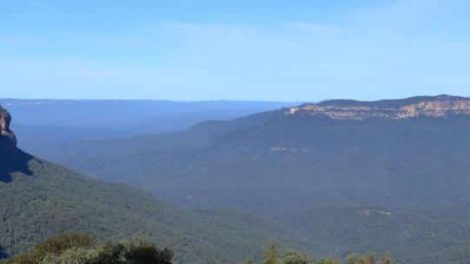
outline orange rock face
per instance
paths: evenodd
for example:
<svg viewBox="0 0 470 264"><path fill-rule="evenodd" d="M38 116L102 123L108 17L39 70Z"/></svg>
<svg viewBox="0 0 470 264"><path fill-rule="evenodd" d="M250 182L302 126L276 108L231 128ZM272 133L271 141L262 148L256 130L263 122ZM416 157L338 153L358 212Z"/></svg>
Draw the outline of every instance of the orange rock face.
<svg viewBox="0 0 470 264"><path fill-rule="evenodd" d="M9 126L10 126L11 119L10 115L7 111L3 110L2 112L0 109L0 130L3 131L8 131L10 130Z"/></svg>
<svg viewBox="0 0 470 264"><path fill-rule="evenodd" d="M445 96L431 97L415 98L404 100L373 102L361 102L349 101L341 102L333 101L316 104L308 104L297 107L288 108L284 112L285 115L297 115L302 114L307 115L328 117L329 118L339 120L356 120L379 119L398 120L424 117L435 118L443 118L453 116L466 115L470 115L470 99L466 98Z"/></svg>

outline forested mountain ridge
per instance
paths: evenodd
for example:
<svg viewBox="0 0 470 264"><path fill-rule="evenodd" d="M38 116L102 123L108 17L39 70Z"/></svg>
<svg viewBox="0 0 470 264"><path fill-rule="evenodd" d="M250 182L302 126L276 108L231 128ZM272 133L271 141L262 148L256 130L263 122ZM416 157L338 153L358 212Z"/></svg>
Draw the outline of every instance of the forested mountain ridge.
<svg viewBox="0 0 470 264"><path fill-rule="evenodd" d="M470 100L462 97L439 96L435 97L418 97L402 100L373 102L339 101L328 101L318 104L325 112L303 106L262 113L228 121L213 121L201 123L189 130L171 134L102 141L85 142L64 146L59 150L50 152L51 158L88 174L115 181L132 183L149 189L174 201L193 206L230 206L259 208L256 204L276 208L283 207L292 209L292 203L298 206L303 199L314 200L316 205L403 206L461 202L469 200L467 189L470 166L466 158L470 156L470 141L467 136L470 131ZM407 118L394 119L400 114L389 109L415 109L402 111L409 114ZM365 114L361 111L354 112L353 118L346 118L351 108L358 109L368 109ZM373 113L383 113L391 110L390 116L377 114L378 118L365 118Z"/></svg>
<svg viewBox="0 0 470 264"><path fill-rule="evenodd" d="M0 140L0 258L23 252L48 237L65 232L77 232L90 234L102 241L126 239L140 237L153 241L159 246L172 248L176 254L175 263L235 263L257 254L272 241L291 241L293 246L299 244L292 239L285 239L275 225L256 218L240 214L225 213L207 210L203 212L182 210L158 201L143 191L122 185L104 183L86 178L65 168L34 157L18 149L12 139L14 134L9 128L10 117L2 107L1 117L2 133Z"/></svg>
<svg viewBox="0 0 470 264"><path fill-rule="evenodd" d="M163 199L189 207L230 208L244 209L263 216L275 217L294 233L308 240L319 241L335 255L347 254L349 250L387 252L409 263L456 263L442 258L454 258L452 251L456 248L465 252L470 242L466 237L457 234L467 234L470 179L470 116L467 111L469 98L438 96L374 102L362 102L338 100L312 104L306 109L293 111L288 108L253 115L228 121L216 121L204 122L188 130L170 134L91 142L65 146L55 159L84 172L110 180L131 183L146 188ZM316 105L328 111L321 113L311 105Z"/></svg>

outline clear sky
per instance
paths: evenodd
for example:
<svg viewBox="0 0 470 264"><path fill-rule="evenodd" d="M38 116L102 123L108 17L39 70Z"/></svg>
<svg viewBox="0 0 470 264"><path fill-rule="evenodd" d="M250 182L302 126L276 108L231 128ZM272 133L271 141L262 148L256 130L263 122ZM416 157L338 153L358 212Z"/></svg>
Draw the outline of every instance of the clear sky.
<svg viewBox="0 0 470 264"><path fill-rule="evenodd" d="M224 0L83 0L79 1L57 0L0 0L0 97L19 98L142 99L193 100L254 100L311 101L333 98L351 98L369 100L383 98L397 98L416 95L452 94L470 97L470 0Z"/></svg>

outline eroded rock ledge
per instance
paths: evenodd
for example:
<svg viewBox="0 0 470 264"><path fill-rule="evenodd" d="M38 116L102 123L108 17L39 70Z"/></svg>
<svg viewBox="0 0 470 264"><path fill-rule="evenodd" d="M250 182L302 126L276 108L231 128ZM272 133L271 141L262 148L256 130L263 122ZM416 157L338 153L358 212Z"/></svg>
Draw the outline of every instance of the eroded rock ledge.
<svg viewBox="0 0 470 264"><path fill-rule="evenodd" d="M13 179L11 174L15 172L19 172L25 175L32 175L32 173L29 169L29 161L33 159L33 156L30 155L17 148L17 140L15 135L10 128L10 124L12 119L10 113L5 109L0 106L0 184L5 183L10 183Z"/></svg>
<svg viewBox="0 0 470 264"><path fill-rule="evenodd" d="M11 118L12 120L10 113L5 109L0 106L0 141L3 147L16 147L17 143L16 137L14 133L13 133L10 128Z"/></svg>
<svg viewBox="0 0 470 264"><path fill-rule="evenodd" d="M437 118L444 118L453 116L470 115L470 98L448 96L446 95L432 97L417 97L401 100L388 100L372 102L364 102L344 100L327 101L317 104L305 104L298 107L288 108L284 110L284 115L302 115L321 116L338 120L356 120L379 119L396 120L418 118L422 117Z"/></svg>

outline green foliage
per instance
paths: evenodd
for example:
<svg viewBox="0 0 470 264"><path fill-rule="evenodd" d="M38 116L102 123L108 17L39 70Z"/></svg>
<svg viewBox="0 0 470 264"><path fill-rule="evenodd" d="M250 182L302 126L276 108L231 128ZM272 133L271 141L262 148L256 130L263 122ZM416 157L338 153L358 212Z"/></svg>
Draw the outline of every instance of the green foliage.
<svg viewBox="0 0 470 264"><path fill-rule="evenodd" d="M323 259L319 260L316 264L340 264L340 262L339 261L334 259L329 258L327 259Z"/></svg>
<svg viewBox="0 0 470 264"><path fill-rule="evenodd" d="M279 264L279 253L276 245L274 244L273 244L265 251L264 255L264 259L263 264Z"/></svg>
<svg viewBox="0 0 470 264"><path fill-rule="evenodd" d="M84 235L73 234L69 235L61 235L50 239L36 246L34 250L5 261L1 264L172 264L173 252L167 249L159 249L150 243L144 242L109 243L104 245L97 245L91 237Z"/></svg>
<svg viewBox="0 0 470 264"><path fill-rule="evenodd" d="M301 234L305 240L321 242L327 255L370 251L377 252L390 252L400 263L417 264L442 264L457 263L447 259L462 258L458 256L450 257L454 247L470 246L470 225L468 199L470 163L466 157L470 157L470 118L452 117L441 119L420 118L400 121L380 120L349 121L327 120L308 115L286 116L279 112L271 112L224 122L207 122L187 131L169 135L142 137L132 139L84 143L69 146L65 154L61 145L56 152L57 160L78 170L112 180L137 184L177 203L189 194L195 198L190 201L191 206L220 208L226 206L236 206L280 219L292 234Z"/></svg>
<svg viewBox="0 0 470 264"><path fill-rule="evenodd" d="M307 254L302 252L291 250L285 251L282 258L280 258L279 248L274 244L265 250L263 264L329 264L339 264L342 262L338 260L330 258L321 259L318 261L313 261L311 257ZM372 254L364 255L355 254L349 256L346 260L345 264L393 264L392 259L388 256L376 257L378 256ZM247 263L252 264L254 263L251 259Z"/></svg>
<svg viewBox="0 0 470 264"><path fill-rule="evenodd" d="M295 251L289 250L291 251L288 251L284 254L283 261L284 264L311 264L312 262L311 258L306 254L301 252Z"/></svg>
<svg viewBox="0 0 470 264"><path fill-rule="evenodd" d="M95 244L94 239L87 235L79 234L62 234L47 240L35 247L34 252L39 255L56 254L60 254L66 250L73 248L86 248L91 246Z"/></svg>
<svg viewBox="0 0 470 264"><path fill-rule="evenodd" d="M371 255L362 256L360 255L350 255L347 260L347 264L375 264L376 261L375 256Z"/></svg>
<svg viewBox="0 0 470 264"><path fill-rule="evenodd" d="M388 256L383 256L381 260L381 263L384 264L393 264L392 258Z"/></svg>
<svg viewBox="0 0 470 264"><path fill-rule="evenodd" d="M0 258L17 255L32 249L35 245L51 236L66 232L80 232L91 234L99 241L118 241L141 237L161 247L170 246L177 254L176 262L182 263L226 263L232 261L239 262L262 251L270 241L287 241L277 227L257 218L241 213L227 211L211 210L192 211L179 209L162 203L144 191L122 185L105 183L82 177L66 169L34 158L29 164L32 175L17 173L12 174L12 182L4 183L0 181ZM51 244L48 249L58 246ZM76 254L76 252L67 252L66 254ZM293 241L292 246L296 245Z"/></svg>
<svg viewBox="0 0 470 264"><path fill-rule="evenodd" d="M89 261L87 264L99 264L103 263L124 264L170 264L173 258L173 252L165 248L161 250L157 248L152 244L145 242L136 242L128 244L107 244L100 249L100 251L94 259Z"/></svg>
<svg viewBox="0 0 470 264"><path fill-rule="evenodd" d="M288 250L283 253L281 253L276 245L272 244L270 247L265 250L264 255L263 264L312 264L314 263L308 254L298 251L292 250ZM250 259L249 263L253 263Z"/></svg>
<svg viewBox="0 0 470 264"><path fill-rule="evenodd" d="M347 264L393 264L392 259L388 256L376 257L378 256L370 254L368 255L360 255L354 254L356 255L352 255L348 256L347 260Z"/></svg>

